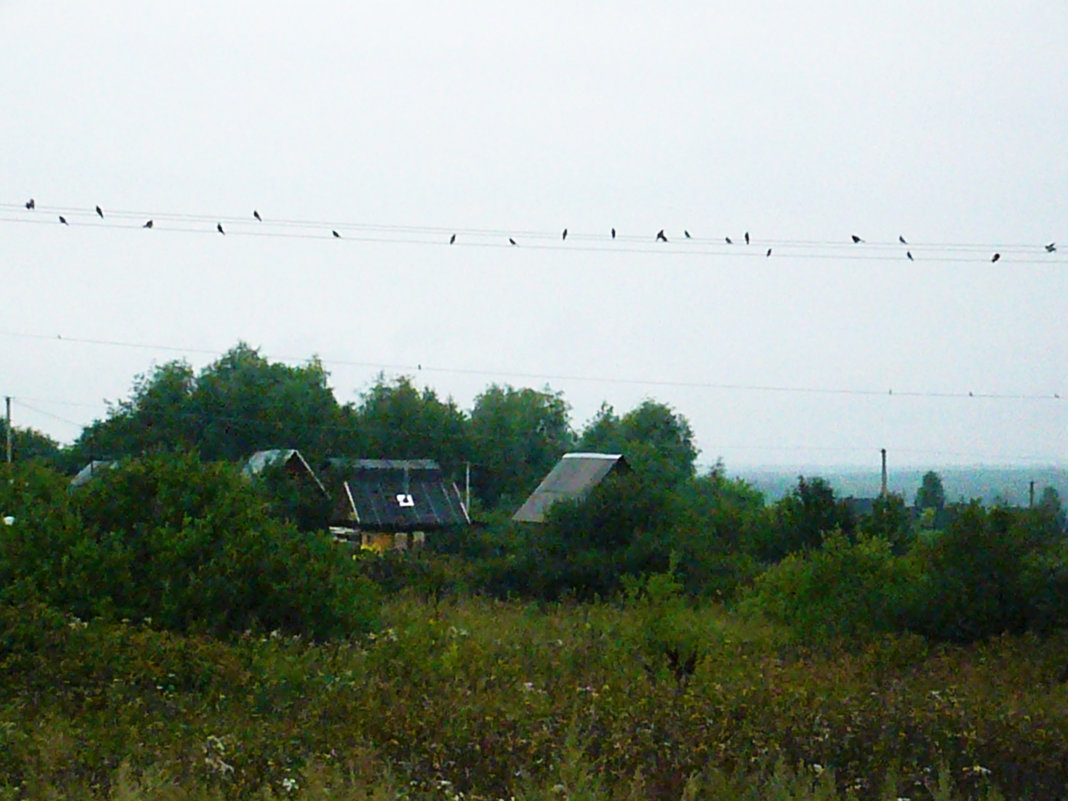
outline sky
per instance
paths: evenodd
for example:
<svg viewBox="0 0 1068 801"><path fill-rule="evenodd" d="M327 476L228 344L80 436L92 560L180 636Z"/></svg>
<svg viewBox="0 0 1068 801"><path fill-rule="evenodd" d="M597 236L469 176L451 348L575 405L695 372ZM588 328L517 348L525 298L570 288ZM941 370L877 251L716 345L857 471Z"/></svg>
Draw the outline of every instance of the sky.
<svg viewBox="0 0 1068 801"><path fill-rule="evenodd" d="M287 364L322 358L339 403L356 402L381 373L406 376L467 408L491 383L561 391L580 430L606 401L622 414L648 399L668 404L691 422L703 465L878 465L880 448L901 465L1068 463L1068 149L1068 6L1061 2L672 2L340 2L68 2L0 0L0 298L0 392L12 398L13 423L69 442L156 365L183 358L198 370L241 341Z"/></svg>

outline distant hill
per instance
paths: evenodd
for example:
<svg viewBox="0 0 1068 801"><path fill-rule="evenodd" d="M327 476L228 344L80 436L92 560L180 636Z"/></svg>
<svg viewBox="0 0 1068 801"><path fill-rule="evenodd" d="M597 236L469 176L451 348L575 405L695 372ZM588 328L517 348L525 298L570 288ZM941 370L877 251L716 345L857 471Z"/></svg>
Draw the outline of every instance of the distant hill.
<svg viewBox="0 0 1068 801"><path fill-rule="evenodd" d="M1064 503L1068 504L1068 467L966 466L891 469L888 474L888 487L891 492L902 494L908 504L912 504L923 475L930 469L940 474L948 502L966 501L977 498L987 504L1002 502L1022 506L1029 502L1029 482L1034 481L1036 501L1045 486L1054 486ZM768 503L778 500L797 486L798 476L820 477L829 482L839 497L876 497L880 490L881 476L879 470L865 470L854 468L776 468L744 469L729 471L732 477L743 479L764 493Z"/></svg>

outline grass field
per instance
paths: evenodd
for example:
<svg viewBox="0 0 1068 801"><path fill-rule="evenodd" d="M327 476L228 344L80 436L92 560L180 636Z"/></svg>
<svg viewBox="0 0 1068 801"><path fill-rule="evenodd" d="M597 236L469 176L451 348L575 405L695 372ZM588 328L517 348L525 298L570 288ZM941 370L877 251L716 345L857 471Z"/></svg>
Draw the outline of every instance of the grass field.
<svg viewBox="0 0 1068 801"><path fill-rule="evenodd" d="M1068 639L1004 638L969 647L932 646L912 635L852 647L815 648L798 645L780 632L709 606L700 609L636 600L621 604L535 605L462 597L432 605L404 596L387 603L380 632L352 641L319 645L267 634L229 642L157 632L148 624L87 625L35 607L4 609L0 624L0 798L214 799L233 798L365 799L884 798L1061 798L1068 779L1068 692L1061 680L1068 660Z"/></svg>

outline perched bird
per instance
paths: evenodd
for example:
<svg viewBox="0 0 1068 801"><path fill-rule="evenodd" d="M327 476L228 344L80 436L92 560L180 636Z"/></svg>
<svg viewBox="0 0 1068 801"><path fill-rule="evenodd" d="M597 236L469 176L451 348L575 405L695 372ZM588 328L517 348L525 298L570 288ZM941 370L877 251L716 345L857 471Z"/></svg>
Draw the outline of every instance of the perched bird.
<svg viewBox="0 0 1068 801"><path fill-rule="evenodd" d="M332 234L334 238L340 238L341 236L337 230L332 230Z"/></svg>
<svg viewBox="0 0 1068 801"><path fill-rule="evenodd" d="M25 208L28 210L32 210L35 209L35 200L31 197L25 204Z"/></svg>
<svg viewBox="0 0 1068 801"><path fill-rule="evenodd" d="M1045 249L1047 253L1051 253L1056 251L1056 246L1054 242L1051 242L1045 245Z"/></svg>
<svg viewBox="0 0 1068 801"><path fill-rule="evenodd" d="M726 244L733 244L731 239L728 235L725 239Z"/></svg>
<svg viewBox="0 0 1068 801"><path fill-rule="evenodd" d="M906 255L909 261L914 261L913 256L910 251L906 251Z"/></svg>
<svg viewBox="0 0 1068 801"><path fill-rule="evenodd" d="M665 234L663 228L657 233L656 240L658 241L669 242Z"/></svg>
<svg viewBox="0 0 1068 801"><path fill-rule="evenodd" d="M61 215L60 214L58 218L61 223L65 225L69 225L69 224L65 217Z"/></svg>
<svg viewBox="0 0 1068 801"><path fill-rule="evenodd" d="M773 249L769 248L768 249L766 252L766 257L770 257L772 250Z"/></svg>
<svg viewBox="0 0 1068 801"><path fill-rule="evenodd" d="M451 235L449 242L450 245L455 243L456 239L456 235L455 233Z"/></svg>
<svg viewBox="0 0 1068 801"><path fill-rule="evenodd" d="M851 238L854 244L859 243L863 243L864 241L862 238L854 234Z"/></svg>
<svg viewBox="0 0 1068 801"><path fill-rule="evenodd" d="M899 242L902 244L908 244L906 240L903 236L904 235L899 235Z"/></svg>
<svg viewBox="0 0 1068 801"><path fill-rule="evenodd" d="M512 246L516 246L517 244L514 238L509 237L509 241Z"/></svg>
<svg viewBox="0 0 1068 801"><path fill-rule="evenodd" d="M996 262L1001 258L1000 253L994 253L991 260L991 264Z"/></svg>
<svg viewBox="0 0 1068 801"><path fill-rule="evenodd" d="M258 210L254 210L253 213L254 218L258 221L262 221L261 215L259 214Z"/></svg>
<svg viewBox="0 0 1068 801"><path fill-rule="evenodd" d="M225 235L225 232L221 223L217 223L217 231L221 234Z"/></svg>
<svg viewBox="0 0 1068 801"><path fill-rule="evenodd" d="M691 239L691 236L688 230L684 230L684 235L686 239Z"/></svg>
<svg viewBox="0 0 1068 801"><path fill-rule="evenodd" d="M149 229L153 228L154 223L152 219L149 219L143 226L143 228Z"/></svg>
<svg viewBox="0 0 1068 801"><path fill-rule="evenodd" d="M747 245L750 244L750 237L749 232L746 232L744 236L745 242Z"/></svg>
<svg viewBox="0 0 1068 801"><path fill-rule="evenodd" d="M95 209L95 210L98 215L102 220L104 216L104 215L102 210L100 206L96 204Z"/></svg>
<svg viewBox="0 0 1068 801"><path fill-rule="evenodd" d="M616 237L616 230L614 227L611 229L611 233L612 239L615 239Z"/></svg>
<svg viewBox="0 0 1068 801"><path fill-rule="evenodd" d="M562 240L566 240L568 232L567 228L564 228L562 234Z"/></svg>

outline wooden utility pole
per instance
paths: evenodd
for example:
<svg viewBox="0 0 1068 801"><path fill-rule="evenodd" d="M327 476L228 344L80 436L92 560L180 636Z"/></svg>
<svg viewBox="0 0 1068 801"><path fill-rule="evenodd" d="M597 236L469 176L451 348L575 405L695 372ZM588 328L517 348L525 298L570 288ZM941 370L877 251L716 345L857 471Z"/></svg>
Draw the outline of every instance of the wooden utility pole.
<svg viewBox="0 0 1068 801"><path fill-rule="evenodd" d="M6 461L9 466L12 462L12 435L11 412L11 396L5 396L5 403L6 409L5 420L6 424L5 428L6 432Z"/></svg>
<svg viewBox="0 0 1068 801"><path fill-rule="evenodd" d="M881 451L881 463L882 467L881 472L881 489L880 496L884 498L887 496L888 488L887 463L887 452L884 447Z"/></svg>

